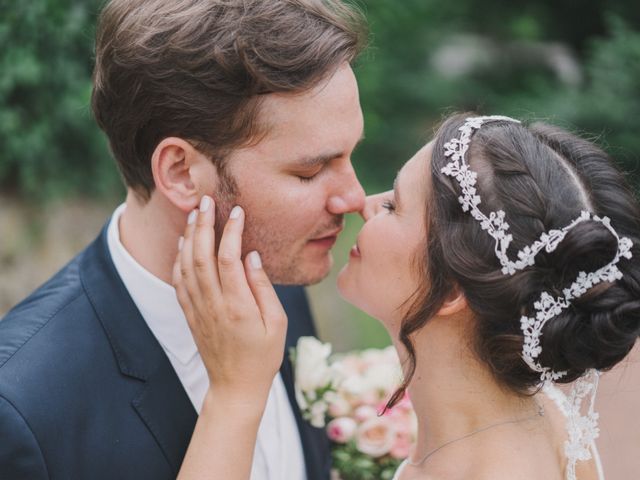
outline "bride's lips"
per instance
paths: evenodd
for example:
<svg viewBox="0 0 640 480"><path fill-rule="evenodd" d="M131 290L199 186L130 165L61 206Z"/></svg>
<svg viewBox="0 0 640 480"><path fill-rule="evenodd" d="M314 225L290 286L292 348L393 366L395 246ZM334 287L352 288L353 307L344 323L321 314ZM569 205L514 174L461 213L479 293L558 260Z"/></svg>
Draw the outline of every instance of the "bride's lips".
<svg viewBox="0 0 640 480"><path fill-rule="evenodd" d="M350 251L350 257L355 258L361 257L359 248L357 244L357 242L352 248Z"/></svg>

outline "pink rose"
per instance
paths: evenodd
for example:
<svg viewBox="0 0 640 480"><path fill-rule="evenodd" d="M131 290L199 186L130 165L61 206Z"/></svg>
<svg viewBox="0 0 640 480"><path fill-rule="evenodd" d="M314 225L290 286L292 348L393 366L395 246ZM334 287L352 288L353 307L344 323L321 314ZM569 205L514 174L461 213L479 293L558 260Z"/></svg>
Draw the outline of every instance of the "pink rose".
<svg viewBox="0 0 640 480"><path fill-rule="evenodd" d="M396 433L391 422L385 417L373 417L364 422L358 429L356 433L356 445L359 451L370 456L375 458L383 456L389 453L394 444L396 437Z"/></svg>
<svg viewBox="0 0 640 480"><path fill-rule="evenodd" d="M328 412L331 417L335 418L342 417L348 415L351 411L351 405L343 396L339 395L335 395L330 397L329 404L329 408Z"/></svg>
<svg viewBox="0 0 640 480"><path fill-rule="evenodd" d="M373 417L377 417L377 412L375 408L369 405L362 405L357 408L354 412L354 416L357 421L361 423Z"/></svg>
<svg viewBox="0 0 640 480"><path fill-rule="evenodd" d="M353 438L357 428L357 424L352 418L346 417L341 417L333 420L327 425L327 436L334 442L343 444L346 443Z"/></svg>
<svg viewBox="0 0 640 480"><path fill-rule="evenodd" d="M390 451L391 456L396 459L400 459L402 460L408 457L410 452L410 448L412 444L412 438L410 434L406 433L398 433L396 436L395 441Z"/></svg>

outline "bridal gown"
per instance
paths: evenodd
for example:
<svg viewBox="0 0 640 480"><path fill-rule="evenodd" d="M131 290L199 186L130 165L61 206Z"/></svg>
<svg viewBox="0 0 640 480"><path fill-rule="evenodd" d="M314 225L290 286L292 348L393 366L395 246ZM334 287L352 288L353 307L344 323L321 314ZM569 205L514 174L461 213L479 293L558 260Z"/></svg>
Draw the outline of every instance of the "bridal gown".
<svg viewBox="0 0 640 480"><path fill-rule="evenodd" d="M564 402L566 398L563 392L554 386L550 385L546 385L543 389L544 393L555 403L558 408L566 418L567 413L564 407ZM595 443L594 441L591 445L591 451L598 473L599 480L605 480L601 462ZM409 461L405 460L399 467L392 480L399 480L401 473ZM581 480L575 478L567 472L566 480Z"/></svg>

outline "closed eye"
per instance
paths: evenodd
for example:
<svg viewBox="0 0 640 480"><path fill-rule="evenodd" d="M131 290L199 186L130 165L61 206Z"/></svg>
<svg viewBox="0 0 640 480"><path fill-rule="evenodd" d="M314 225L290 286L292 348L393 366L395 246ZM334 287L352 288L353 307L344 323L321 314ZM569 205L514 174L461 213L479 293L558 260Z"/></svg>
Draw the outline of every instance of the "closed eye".
<svg viewBox="0 0 640 480"><path fill-rule="evenodd" d="M301 182L306 183L310 182L318 175L316 174L309 176L303 176L297 175L297 177Z"/></svg>
<svg viewBox="0 0 640 480"><path fill-rule="evenodd" d="M395 211L396 207L395 202L394 202L390 200L387 200L383 202L382 207L386 209L390 213Z"/></svg>
<svg viewBox="0 0 640 480"><path fill-rule="evenodd" d="M310 169L300 170L294 174L301 182L306 183L310 182L320 174L324 170L324 166L314 169Z"/></svg>

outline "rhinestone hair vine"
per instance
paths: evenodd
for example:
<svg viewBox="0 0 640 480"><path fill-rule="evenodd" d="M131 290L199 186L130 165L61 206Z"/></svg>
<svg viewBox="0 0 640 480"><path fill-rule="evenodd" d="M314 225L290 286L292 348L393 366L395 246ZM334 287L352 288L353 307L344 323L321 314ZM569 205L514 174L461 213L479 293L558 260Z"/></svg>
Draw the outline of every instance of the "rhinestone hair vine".
<svg viewBox="0 0 640 480"><path fill-rule="evenodd" d="M543 233L534 243L517 252L517 260L509 259L507 251L513 239L509 231L509 225L505 220L505 212L501 210L486 215L477 207L482 203L476 188L477 173L470 168L465 158L473 133L487 122L504 121L520 124L518 120L503 116L469 117L459 129L461 135L444 144L444 154L452 160L441 169L442 173L456 179L462 192L458 199L464 212L469 212L495 240L495 253L501 264L503 274L511 275L534 264L537 254L543 250L549 253L553 252L571 229L585 221L595 221L605 226L617 241L618 247L615 257L610 263L593 272L580 272L574 282L563 290L563 296L557 298L544 291L534 304L535 314L530 317L523 314L520 323L524 338L522 358L532 370L539 373L542 385L555 381L567 375L568 371L555 371L540 364L538 358L542 351L540 340L545 324L570 306L572 301L586 293L593 286L605 281L612 282L623 277L616 264L623 258L631 259L632 241L626 237L621 238L613 228L608 217L600 217L586 211L581 212L580 216L562 229L553 229ZM589 370L576 383L570 395L564 398L564 410L568 420L569 439L565 445L565 452L568 458L567 479L575 480L575 464L577 460L587 460L592 457L588 448L599 433L597 425L598 414L593 409L599 374L597 370ZM589 393L591 397L587 415L582 417L580 410L583 400Z"/></svg>

